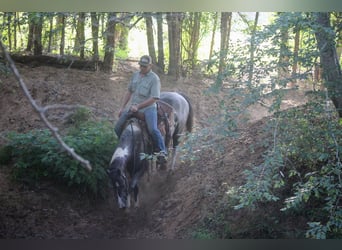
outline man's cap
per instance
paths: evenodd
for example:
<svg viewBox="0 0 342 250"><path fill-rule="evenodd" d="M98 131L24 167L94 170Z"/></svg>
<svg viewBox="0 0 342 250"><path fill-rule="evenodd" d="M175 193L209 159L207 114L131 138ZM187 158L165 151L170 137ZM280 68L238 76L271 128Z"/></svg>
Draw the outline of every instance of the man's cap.
<svg viewBox="0 0 342 250"><path fill-rule="evenodd" d="M139 64L145 66L150 65L148 64L152 64L152 59L149 55L145 55L141 57L139 61Z"/></svg>

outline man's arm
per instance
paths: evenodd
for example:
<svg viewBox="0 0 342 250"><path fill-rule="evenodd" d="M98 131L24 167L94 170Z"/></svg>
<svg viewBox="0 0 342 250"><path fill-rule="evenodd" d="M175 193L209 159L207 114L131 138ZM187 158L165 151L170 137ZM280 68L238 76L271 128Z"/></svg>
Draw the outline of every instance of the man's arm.
<svg viewBox="0 0 342 250"><path fill-rule="evenodd" d="M132 106L130 110L133 112L137 112L138 110L151 105L157 101L158 99L159 98L150 97L150 98L139 104L136 104Z"/></svg>
<svg viewBox="0 0 342 250"><path fill-rule="evenodd" d="M131 97L132 93L129 91L127 91L127 92L123 98L122 105L119 111L119 112L118 116L120 117L122 113L122 112L129 101Z"/></svg>

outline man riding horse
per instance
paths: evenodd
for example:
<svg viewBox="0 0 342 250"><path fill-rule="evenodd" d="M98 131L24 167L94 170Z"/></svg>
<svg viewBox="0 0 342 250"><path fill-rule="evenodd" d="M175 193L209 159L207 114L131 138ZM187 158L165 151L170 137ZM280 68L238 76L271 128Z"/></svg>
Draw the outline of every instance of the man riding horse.
<svg viewBox="0 0 342 250"><path fill-rule="evenodd" d="M145 55L139 59L140 70L134 73L128 86L128 89L122 100L122 105L119 111L119 119L116 124L115 131L119 138L127 120L135 113L143 113L144 115L147 128L152 138L158 162L165 163L166 159L167 151L163 137L157 126L157 107L156 103L160 96L160 90L161 86L159 76L152 71L152 57ZM127 110L126 106L130 102L131 104Z"/></svg>
<svg viewBox="0 0 342 250"><path fill-rule="evenodd" d="M149 135L147 137L147 127L139 120L146 120L142 116L144 112L132 112L128 110L127 117L134 116L133 120L130 118L124 123L118 143L113 155L107 171L117 198L119 208L125 209L130 207L131 201L134 201L134 207L138 206L139 183L141 178L149 168L150 164L149 157L141 157L142 155L151 155L154 149ZM164 141L167 148L172 148L172 152L170 170L174 170L176 155L180 137L191 131L193 126L193 110L189 99L183 94L175 92L160 92L160 98L157 102L158 127L164 137ZM157 166L159 165L160 169L166 169L167 162L161 163L157 161ZM136 119L137 115L140 118Z"/></svg>

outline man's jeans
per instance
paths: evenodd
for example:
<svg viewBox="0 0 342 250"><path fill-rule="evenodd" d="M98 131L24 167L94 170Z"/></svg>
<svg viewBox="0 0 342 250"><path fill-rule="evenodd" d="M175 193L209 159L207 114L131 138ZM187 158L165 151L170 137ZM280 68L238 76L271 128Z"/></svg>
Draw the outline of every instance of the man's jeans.
<svg viewBox="0 0 342 250"><path fill-rule="evenodd" d="M149 107L151 108L147 108L144 112L147 128L152 137L153 142L155 148L166 153L166 149L165 145L164 140L157 126L157 111L155 107ZM123 127L128 118L132 116L130 111L124 111L121 115L115 126L114 130L119 138L123 130Z"/></svg>

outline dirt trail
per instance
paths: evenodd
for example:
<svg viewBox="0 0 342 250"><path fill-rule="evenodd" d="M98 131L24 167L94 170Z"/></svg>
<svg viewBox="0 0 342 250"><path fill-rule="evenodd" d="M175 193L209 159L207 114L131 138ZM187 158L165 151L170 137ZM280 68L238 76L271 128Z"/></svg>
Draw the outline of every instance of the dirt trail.
<svg viewBox="0 0 342 250"><path fill-rule="evenodd" d="M8 169L0 166L0 238L33 238L37 239L66 238L83 239L87 238L114 239L122 238L155 239L159 238L178 239L191 237L191 231L201 219L223 199L227 186L242 184L242 171L252 164L260 161L263 148L256 148L253 154L248 148L252 143L261 139L263 135L261 129L264 122L263 117L268 115L265 108L258 104L249 110L251 122L241 129L239 138L228 138L219 142L224 149L225 154L217 154L209 150L201 152L200 158L192 162L178 162L176 171L172 174L154 173L152 181L142 184L142 201L140 209L132 209L128 214L118 210L112 198L94 204L68 192L67 188L57 188L48 183L44 183L39 187L33 190L11 182L8 178ZM43 105L59 103L70 104L81 104L95 108L98 116L104 116L115 120L120 101L127 85L129 76L137 68L131 64L122 64L118 72L110 75L98 73L43 67L32 68L24 65L17 65L35 100ZM12 77L0 76L0 131L14 130L21 132L43 126ZM192 99L196 114L196 129L202 128L210 115L214 113L218 106L218 99L213 96L204 96L203 91L207 86L204 80L188 79L175 83L166 77L162 77L162 90L182 91ZM283 103L289 107L303 102L303 95L297 96L289 95ZM64 114L55 113L48 118L57 123ZM0 143L4 142L0 136Z"/></svg>

